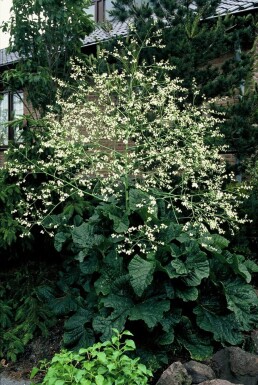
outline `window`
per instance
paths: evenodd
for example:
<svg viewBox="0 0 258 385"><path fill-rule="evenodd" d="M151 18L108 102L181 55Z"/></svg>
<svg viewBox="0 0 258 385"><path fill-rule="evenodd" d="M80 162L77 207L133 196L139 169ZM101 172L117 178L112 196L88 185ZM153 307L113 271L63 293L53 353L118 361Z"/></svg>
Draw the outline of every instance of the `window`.
<svg viewBox="0 0 258 385"><path fill-rule="evenodd" d="M3 93L0 97L0 146L7 146L10 140L13 140L18 142L22 142L22 127L16 126L15 127L7 123L18 117L23 115L24 111L23 98L23 92L18 92L14 94L9 92L10 93Z"/></svg>
<svg viewBox="0 0 258 385"><path fill-rule="evenodd" d="M108 13L112 8L112 0L92 0L92 5L90 5L86 11L89 14L93 16L95 21L98 22L102 22L109 19L109 17Z"/></svg>

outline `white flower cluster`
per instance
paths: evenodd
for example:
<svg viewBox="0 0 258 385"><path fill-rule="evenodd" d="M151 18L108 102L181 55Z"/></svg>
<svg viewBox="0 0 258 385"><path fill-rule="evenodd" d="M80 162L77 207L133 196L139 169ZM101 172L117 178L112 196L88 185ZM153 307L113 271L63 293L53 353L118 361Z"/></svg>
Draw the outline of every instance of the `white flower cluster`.
<svg viewBox="0 0 258 385"><path fill-rule="evenodd" d="M201 225L205 229L212 229L222 232L224 224L228 223L234 228L241 222L237 214L237 206L246 194L242 189L236 197L236 192L226 191L224 187L229 177L226 172L225 163L220 154L224 148L213 145L213 139L222 137L218 127L219 120L207 106L198 108L188 103L180 80L168 77L171 69L167 63L158 63L151 66L139 63L139 51L135 45L127 50L120 41L120 47L112 52L115 59L120 62L119 70L108 67L107 56L104 51L101 60L105 61L109 70L105 73L99 73L97 61L89 66L74 65L74 76L77 86L68 100L59 99L58 103L62 112L62 118L57 119L54 113L46 117L48 127L47 134L42 130L37 133L37 139L40 143L37 160L31 160L23 147L15 150L23 156L23 161L17 160L8 161L5 166L9 173L18 177L18 183L24 191L25 200L21 201L14 216L29 230L32 225L41 223L46 216L52 213L59 204L76 195L81 197L94 196L103 201L108 200L112 197L123 197L127 206L129 187L133 185L140 190L149 193L153 205L148 206L150 217L157 200L164 200L177 219L187 227L191 224ZM147 242L141 240L142 234L151 242L153 234L158 229L150 228L147 223L144 227L135 229L139 234L139 247L143 251ZM30 187L29 178L36 174L42 174L44 178L40 188L34 189ZM128 254L131 249L129 229L125 249Z"/></svg>

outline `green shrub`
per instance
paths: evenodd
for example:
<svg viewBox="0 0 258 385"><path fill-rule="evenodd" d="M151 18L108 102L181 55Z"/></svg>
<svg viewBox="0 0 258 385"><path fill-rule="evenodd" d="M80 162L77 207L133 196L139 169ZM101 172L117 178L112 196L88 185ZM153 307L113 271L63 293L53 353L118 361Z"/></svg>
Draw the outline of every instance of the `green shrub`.
<svg viewBox="0 0 258 385"><path fill-rule="evenodd" d="M47 337L49 328L55 324L55 318L53 313L46 302L51 293L51 288L45 285L46 279L42 277L47 274L45 269L44 273L40 268L35 269L19 268L15 272L6 274L0 273L0 357L12 361L16 361L17 357L24 352L26 346L35 336L39 334Z"/></svg>
<svg viewBox="0 0 258 385"><path fill-rule="evenodd" d="M142 354L160 362L176 349L186 349L194 359L202 359L210 356L214 345L242 344L245 334L258 323L257 297L250 283L252 271L257 271L257 265L227 250L229 241L221 236L227 228L236 229L247 220L239 217L237 209L246 195L245 188L226 189L230 180L235 185L234 177L228 174L220 155L225 148L216 144L221 137L218 117L205 105L199 108L189 104L186 93L178 79L172 80L169 75L173 69L165 63L149 65L138 63L140 49L133 40L131 46L113 50L113 55L121 64L122 69L99 74L99 61L94 61L84 68L74 66L74 77L78 83L75 93L66 101L60 99L60 110L64 113L57 121L56 114L48 114L45 124L46 130L35 130L35 138L29 147L25 142L15 148L5 169L21 188L23 194L13 218L25 228L21 236L30 235L33 228L40 226L53 237L56 250L65 258L64 269L57 284L58 293L49 295L48 304L58 317L65 316L64 345L76 349L91 346L99 336L103 341L111 338L113 326L120 331L125 328L134 332ZM105 52L100 54L100 60L108 62ZM81 127L86 127L87 136L81 134Z"/></svg>
<svg viewBox="0 0 258 385"><path fill-rule="evenodd" d="M146 385L149 377L153 375L145 366L139 362L139 358L130 358L127 354L135 350L135 344L133 340L126 339L123 343L121 337L128 335L133 335L127 330L120 334L117 330L113 329L115 333L110 340L103 343L97 343L86 349L80 349L78 353L64 350L60 353L55 355L50 363L45 376L42 382L45 385L71 385L75 384L82 385ZM38 373L39 369L33 368L31 379Z"/></svg>
<svg viewBox="0 0 258 385"><path fill-rule="evenodd" d="M142 354L153 361L158 352L157 361L164 361L175 349L188 350L193 359L204 359L211 355L214 346L225 345L238 345L244 341L244 335L258 323L257 297L250 283L252 271L258 272L258 265L228 250L229 241L220 235L200 232L195 228L185 229L178 223L162 201L152 206L153 214L147 214L149 205L141 206L143 201L148 202L148 195L131 188L129 192L129 206L127 211L120 200L93 205L84 214L84 219L77 215L66 218L63 214L49 218L53 223L59 223L59 227L54 239L56 248L66 256L64 271L60 275L58 286L59 295L51 298L49 304L57 316L66 315L64 335L64 343L66 347L78 349L93 344L95 336L100 336L103 341L111 338L113 326L120 331L126 328L132 330Z"/></svg>

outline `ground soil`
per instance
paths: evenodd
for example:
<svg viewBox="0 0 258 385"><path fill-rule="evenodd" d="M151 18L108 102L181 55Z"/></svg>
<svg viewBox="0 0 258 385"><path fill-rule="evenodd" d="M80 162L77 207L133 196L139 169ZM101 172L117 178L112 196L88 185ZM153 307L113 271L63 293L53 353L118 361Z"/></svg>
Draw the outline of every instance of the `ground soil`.
<svg viewBox="0 0 258 385"><path fill-rule="evenodd" d="M38 367L41 360L45 360L49 361L53 357L55 353L60 351L61 347L62 336L63 330L63 324L59 323L50 331L48 337L37 337L31 342L26 346L24 354L14 363L12 362L8 362L3 359L0 363L0 372L5 374L10 377L16 380L24 379L25 380L29 379L32 368L36 366ZM43 372L42 375L39 374L36 379L38 383L44 374Z"/></svg>

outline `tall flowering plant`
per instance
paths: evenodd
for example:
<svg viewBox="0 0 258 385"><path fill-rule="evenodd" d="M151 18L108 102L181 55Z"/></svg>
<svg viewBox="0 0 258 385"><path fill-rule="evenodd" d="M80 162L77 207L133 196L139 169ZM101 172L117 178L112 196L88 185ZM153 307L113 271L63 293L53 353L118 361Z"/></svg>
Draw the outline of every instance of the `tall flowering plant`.
<svg viewBox="0 0 258 385"><path fill-rule="evenodd" d="M56 211L59 205L75 195L86 199L90 196L102 201L108 201L116 197L123 198L128 208L129 190L131 186L149 195L149 201L138 202L139 207L147 204L149 214L152 214L157 200L164 202L167 210L171 211L176 221L188 228L191 224L205 230L209 229L223 232L226 223L232 228L237 228L242 221L237 214L237 206L245 195L242 189L239 195L224 188L233 176L227 174L225 164L221 155L225 148L214 144L221 135L219 128L220 121L216 114L205 105L198 107L186 102L187 90L183 89L179 79L171 80L169 74L172 69L167 63L161 62L152 65L138 64L139 54L145 47L138 47L133 40L127 49L121 41L112 54L102 51L98 60L92 60L89 64L79 63L73 65L73 76L76 81L76 87L68 100L59 99L58 103L62 112L61 117L50 113L43 122L44 129L35 131L34 140L27 148L25 143L10 151L14 154L5 165L7 172L16 178L16 182L24 192L24 199L20 201L13 213L29 232L34 223L43 224L43 218ZM27 182L35 175L43 176L39 190ZM113 69L109 62L111 55L119 64L119 69ZM99 71L100 61L105 64L106 72ZM60 89L65 88L65 84L60 83ZM34 152L33 159L29 156Z"/></svg>
<svg viewBox="0 0 258 385"><path fill-rule="evenodd" d="M104 340L112 337L112 328L131 328L139 338L138 344L153 361L155 351L163 363L170 351L184 347L194 359L202 359L212 354L212 344L241 344L245 333L258 323L257 297L250 284L252 272L258 271L257 264L227 250L229 243L221 234L227 226L234 230L242 221L237 214L237 208L246 192L226 189L227 184L234 183L233 176L227 174L221 152L225 148L216 144L221 137L219 126L220 120L206 104L198 108L186 101L186 91L178 79L171 80L169 75L171 68L166 62L156 63L150 66L138 63L139 54L144 48L132 41L128 49L122 42L111 55L103 51L98 59L73 65L76 86L68 100L58 99L60 114L49 113L43 121L37 123L37 128L27 133L31 138L29 146L25 143L10 151L4 171L16 185L22 198L12 211L14 220L25 229L21 236L31 233L33 225L41 226L41 230L53 236L56 250L66 256L64 270L58 283L58 298L48 291L49 305L58 316L67 315L64 327L64 345L78 348L93 344L96 335ZM143 335L148 343L144 346ZM112 67L115 58L117 66ZM60 83L61 89L67 85Z"/></svg>

